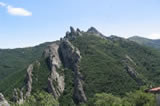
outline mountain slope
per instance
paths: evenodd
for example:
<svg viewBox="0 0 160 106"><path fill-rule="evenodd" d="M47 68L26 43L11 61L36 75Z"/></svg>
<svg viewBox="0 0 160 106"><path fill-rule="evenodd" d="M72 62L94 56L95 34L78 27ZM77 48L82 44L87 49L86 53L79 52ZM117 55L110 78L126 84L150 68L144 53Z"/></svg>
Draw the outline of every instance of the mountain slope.
<svg viewBox="0 0 160 106"><path fill-rule="evenodd" d="M139 44L144 45L155 48L160 49L160 40L159 39L155 40L145 38L137 36L132 36L134 37L130 37L129 40L137 42Z"/></svg>
<svg viewBox="0 0 160 106"><path fill-rule="evenodd" d="M2 81L0 84L0 91L7 97L12 101L19 103L24 103L26 98L32 97L32 95L37 94L37 91L43 92L47 92L53 96L59 102L61 106L71 105L72 106L87 102L94 97L95 94L100 93L111 93L116 96L123 97L128 93L138 89L142 86L156 86L160 84L160 52L144 46L142 46L132 41L118 37L114 36L106 37L94 28L90 28L87 32L81 31L79 29L75 30L71 26L71 31L66 33L66 36L62 39L45 46L43 46L40 50L29 55L34 58L31 59L30 63L26 64L28 67L21 65L19 66L22 71L17 71L4 79ZM38 52L39 54L36 58L34 54ZM19 64L16 61L15 64Z"/></svg>
<svg viewBox="0 0 160 106"><path fill-rule="evenodd" d="M5 92L12 90L15 88L15 85L20 85L19 83L21 80L22 78L23 80L26 74L26 69L28 66L30 64L36 60L37 60L42 57L43 52L46 47L52 43L50 42L33 47L26 48L8 49L1 49L0 52L0 84L0 92L4 91L5 89ZM11 93L10 91L9 93ZM11 90L8 90L9 89Z"/></svg>
<svg viewBox="0 0 160 106"><path fill-rule="evenodd" d="M23 69L29 64L39 58L40 58L44 50L44 48L45 48L51 43L46 43L42 44L38 46L25 48L9 49L0 49L0 60L1 58L0 65L0 80L1 80L7 76L11 73L13 73L17 71L19 71Z"/></svg>

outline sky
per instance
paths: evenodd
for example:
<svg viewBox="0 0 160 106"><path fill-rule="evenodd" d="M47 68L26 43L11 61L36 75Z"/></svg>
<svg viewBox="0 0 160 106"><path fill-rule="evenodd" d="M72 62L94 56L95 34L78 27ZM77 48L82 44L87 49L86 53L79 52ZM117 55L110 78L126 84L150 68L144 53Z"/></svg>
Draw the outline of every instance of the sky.
<svg viewBox="0 0 160 106"><path fill-rule="evenodd" d="M0 48L10 48L27 47L32 46L48 41L54 41L59 39L65 35L66 31L68 31L70 26L86 31L89 27L93 26L106 36L115 35L122 37L140 36L153 39L160 39L160 0L0 0Z"/></svg>

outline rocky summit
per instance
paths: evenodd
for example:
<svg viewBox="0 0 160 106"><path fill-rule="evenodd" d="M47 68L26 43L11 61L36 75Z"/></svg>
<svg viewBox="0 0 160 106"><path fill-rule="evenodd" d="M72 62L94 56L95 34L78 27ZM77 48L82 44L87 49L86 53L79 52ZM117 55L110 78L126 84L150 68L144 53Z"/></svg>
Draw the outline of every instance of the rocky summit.
<svg viewBox="0 0 160 106"><path fill-rule="evenodd" d="M160 83L160 72L159 74L160 66L160 54L158 49L154 50L150 49L150 47L146 47L128 39L121 38L117 36L113 36L107 37L100 32L94 27L89 28L88 31L82 31L77 28L76 30L72 27L70 27L70 31L67 31L65 37L53 42L48 42L34 47L17 49L5 49L0 50L0 60L5 60L0 63L0 73L4 73L4 77L0 77L0 92L5 95L0 94L0 106L7 106L11 105L16 106L22 105L23 106L82 106L80 105L89 106L107 106L98 103L104 102L108 103L115 102L114 104L122 104L125 106L144 106L142 105L134 105L135 101L132 104L132 101L137 97L133 95L135 94L139 95L141 94L145 95L146 101L142 104L149 104L153 103L154 99L154 95L143 92L142 88L147 88L151 86L158 86ZM106 101L110 99L112 101ZM122 106L122 105L115 105L118 106ZM135 97L134 99L131 97Z"/></svg>

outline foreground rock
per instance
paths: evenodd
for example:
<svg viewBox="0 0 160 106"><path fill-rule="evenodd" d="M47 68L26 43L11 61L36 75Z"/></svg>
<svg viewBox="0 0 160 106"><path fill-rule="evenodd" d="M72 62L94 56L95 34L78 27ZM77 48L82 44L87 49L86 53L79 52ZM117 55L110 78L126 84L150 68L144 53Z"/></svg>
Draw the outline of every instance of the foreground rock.
<svg viewBox="0 0 160 106"><path fill-rule="evenodd" d="M4 97L2 93L0 93L0 106L10 106L6 99Z"/></svg>

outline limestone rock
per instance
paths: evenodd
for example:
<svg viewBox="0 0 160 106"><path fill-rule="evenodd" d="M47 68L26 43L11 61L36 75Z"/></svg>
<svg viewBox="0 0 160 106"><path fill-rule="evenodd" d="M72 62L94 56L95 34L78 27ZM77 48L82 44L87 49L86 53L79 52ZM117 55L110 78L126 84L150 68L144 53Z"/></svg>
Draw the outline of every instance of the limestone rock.
<svg viewBox="0 0 160 106"><path fill-rule="evenodd" d="M84 32L80 31L80 29L75 30L73 27L70 27L70 32L68 31L66 32L66 36L64 38L69 40L73 40L77 38L78 36L82 36L82 33Z"/></svg>
<svg viewBox="0 0 160 106"><path fill-rule="evenodd" d="M2 93L0 93L0 106L10 106L8 102L4 97Z"/></svg>
<svg viewBox="0 0 160 106"><path fill-rule="evenodd" d="M45 55L48 60L48 63L50 67L51 73L49 77L48 78L48 92L53 94L53 95L57 100L59 96L63 93L65 85L64 80L64 76L59 74L57 71L57 69L59 69L61 65L61 62L58 51L59 47L59 44L58 43L54 43L50 45L45 51ZM72 30L74 31L73 28Z"/></svg>
<svg viewBox="0 0 160 106"><path fill-rule="evenodd" d="M13 101L19 104L23 104L24 103L23 90L23 89L20 90L15 88L13 92Z"/></svg>
<svg viewBox="0 0 160 106"><path fill-rule="evenodd" d="M65 67L73 70L74 74L74 95L73 93L75 103L77 103L77 104L82 102L86 102L87 100L87 98L83 89L83 83L82 76L79 70L79 63L81 59L80 51L71 44L72 43L67 40L63 40L60 45L60 49L59 50L62 60L63 63Z"/></svg>
<svg viewBox="0 0 160 106"><path fill-rule="evenodd" d="M27 70L27 79L26 77L27 82L26 89L27 89L26 93L26 97L30 96L31 95L32 87L32 74L33 68L33 64L30 64Z"/></svg>
<svg viewBox="0 0 160 106"><path fill-rule="evenodd" d="M72 35L76 35L76 32L72 26L71 25L70 30Z"/></svg>
<svg viewBox="0 0 160 106"><path fill-rule="evenodd" d="M143 85L145 83L140 77L137 71L136 70L136 63L131 59L132 58L127 55L125 55L124 66L125 64L125 69L130 76L140 85Z"/></svg>

